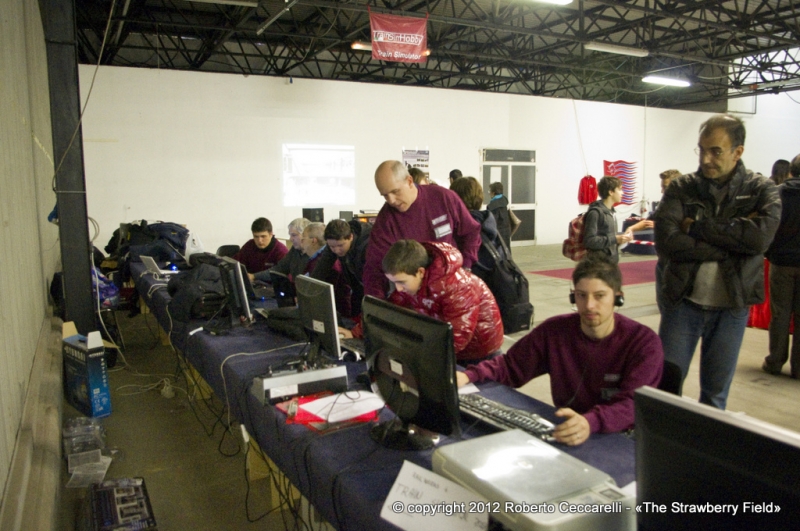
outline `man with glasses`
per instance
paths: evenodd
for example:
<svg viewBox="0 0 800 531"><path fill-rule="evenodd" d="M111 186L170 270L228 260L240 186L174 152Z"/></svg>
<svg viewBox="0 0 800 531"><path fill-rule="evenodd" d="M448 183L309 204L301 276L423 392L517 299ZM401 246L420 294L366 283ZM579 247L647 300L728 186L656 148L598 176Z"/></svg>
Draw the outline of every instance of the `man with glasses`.
<svg viewBox="0 0 800 531"><path fill-rule="evenodd" d="M750 305L764 301L763 255L772 240L780 220L781 204L776 186L767 178L746 169L741 159L744 150L745 128L741 120L730 115L715 115L701 125L698 145L699 167L697 171L674 179L666 191L655 213L655 238L657 252L664 268L661 284L662 312L659 333L663 344L665 359L679 366L685 379L697 344L702 336L700 368L701 402L724 410L736 366Z"/></svg>

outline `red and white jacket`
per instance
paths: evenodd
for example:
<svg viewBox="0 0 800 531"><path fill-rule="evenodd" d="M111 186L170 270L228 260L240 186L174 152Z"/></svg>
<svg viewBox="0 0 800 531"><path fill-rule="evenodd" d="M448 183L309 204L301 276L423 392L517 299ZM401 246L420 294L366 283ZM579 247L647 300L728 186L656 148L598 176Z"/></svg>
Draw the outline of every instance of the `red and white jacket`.
<svg viewBox="0 0 800 531"><path fill-rule="evenodd" d="M415 295L394 291L389 298L390 301L401 306L411 308L421 313L449 323L453 326L454 345L457 361L483 358L499 350L503 342L503 328L500 311L493 295L486 284L478 277L462 268L462 255L456 248L449 244L441 242L424 242L423 244L432 260L427 268L419 290Z"/></svg>

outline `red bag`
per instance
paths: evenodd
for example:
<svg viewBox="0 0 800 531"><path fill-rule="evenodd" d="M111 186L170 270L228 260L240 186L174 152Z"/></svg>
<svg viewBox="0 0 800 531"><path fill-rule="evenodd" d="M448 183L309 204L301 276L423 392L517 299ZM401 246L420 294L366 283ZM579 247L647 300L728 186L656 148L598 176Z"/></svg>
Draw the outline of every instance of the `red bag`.
<svg viewBox="0 0 800 531"><path fill-rule="evenodd" d="M587 251L583 243L584 229L584 214L582 213L570 221L568 229L568 238L564 240L562 247L562 254L566 257L577 262L582 260L586 256Z"/></svg>

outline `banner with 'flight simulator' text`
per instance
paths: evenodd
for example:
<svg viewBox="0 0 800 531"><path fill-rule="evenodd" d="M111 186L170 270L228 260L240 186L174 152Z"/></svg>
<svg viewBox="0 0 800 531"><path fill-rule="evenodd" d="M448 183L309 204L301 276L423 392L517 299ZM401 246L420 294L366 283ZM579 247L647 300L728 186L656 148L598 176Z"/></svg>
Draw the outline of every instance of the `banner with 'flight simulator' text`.
<svg viewBox="0 0 800 531"><path fill-rule="evenodd" d="M416 63L426 62L427 57L427 18L415 18L384 14L378 14L370 12L370 19L372 51L373 59L388 61Z"/></svg>

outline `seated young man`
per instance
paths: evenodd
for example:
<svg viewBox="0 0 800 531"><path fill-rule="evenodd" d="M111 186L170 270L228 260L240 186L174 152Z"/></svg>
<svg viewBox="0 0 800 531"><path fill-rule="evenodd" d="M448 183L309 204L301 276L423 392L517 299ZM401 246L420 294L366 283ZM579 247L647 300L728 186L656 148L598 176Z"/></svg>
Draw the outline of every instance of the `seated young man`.
<svg viewBox="0 0 800 531"><path fill-rule="evenodd" d="M385 275L395 288L388 300L401 306L411 308L418 312L450 323L453 327L454 349L459 363L475 363L497 352L503 343L503 327L499 309L493 295L484 282L472 273L462 268L462 255L454 246L443 242L432 242L420 243L413 240L400 240L391 246L382 261L382 267Z"/></svg>
<svg viewBox="0 0 800 531"><path fill-rule="evenodd" d="M645 385L656 387L660 383L664 357L661 343L657 334L649 328L614 312L614 307L622 302L622 281L619 267L601 254L587 258L578 264L573 272L574 298L578 312L550 318L538 326L508 350L506 354L470 367L456 374L458 385L462 386L469 382L495 381L516 388L543 374L549 373L553 403L558 408L555 415L566 419L555 428L554 436L557 441L572 446L585 442L591 433L620 432L634 427L634 390Z"/></svg>
<svg viewBox="0 0 800 531"><path fill-rule="evenodd" d="M251 226L253 238L243 245L233 258L243 264L244 264L250 276L269 269L279 262L288 252L286 246L274 237L272 223L266 218L262 217L256 219Z"/></svg>

